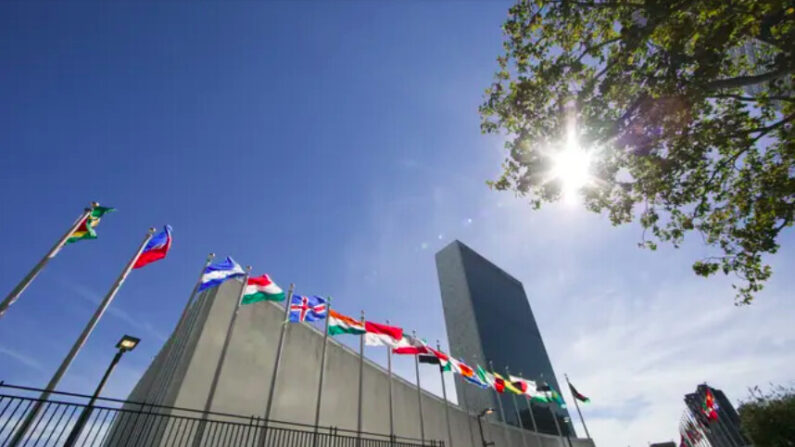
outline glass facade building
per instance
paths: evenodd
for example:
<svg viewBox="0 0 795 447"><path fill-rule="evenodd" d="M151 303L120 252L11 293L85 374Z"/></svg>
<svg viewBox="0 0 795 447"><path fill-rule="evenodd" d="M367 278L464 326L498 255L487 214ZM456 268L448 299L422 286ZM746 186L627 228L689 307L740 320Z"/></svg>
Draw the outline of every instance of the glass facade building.
<svg viewBox="0 0 795 447"><path fill-rule="evenodd" d="M507 377L508 372L540 383L545 381L561 394L562 390L558 383L522 283L461 242L454 241L436 254L436 264L451 355L475 368L477 364ZM459 402L472 413L477 413L486 408L495 408L498 418L502 412L506 423L532 429L534 422L539 432L558 435L558 425L562 433L574 435L567 409L553 405L532 403L530 413L527 400L509 393L500 395L502 405L497 401L498 395L492 390L482 390L456 378L456 389Z"/></svg>

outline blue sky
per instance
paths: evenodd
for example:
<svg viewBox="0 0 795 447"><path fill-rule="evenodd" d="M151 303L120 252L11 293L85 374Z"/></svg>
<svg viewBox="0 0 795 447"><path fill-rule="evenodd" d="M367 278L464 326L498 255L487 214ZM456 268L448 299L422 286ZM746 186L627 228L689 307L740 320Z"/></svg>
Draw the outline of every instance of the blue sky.
<svg viewBox="0 0 795 447"><path fill-rule="evenodd" d="M119 208L99 226L100 239L66 247L0 323L0 380L33 386L44 384L149 226L174 225L174 246L167 259L133 273L64 380L63 389L90 392L124 332L142 337L142 345L126 357L109 383L108 395L125 396L173 327L208 251L232 256L285 286L294 281L299 292L332 295L339 310L356 315L361 308L374 320L390 319L431 339L446 339L433 253L458 237L523 281L560 381L565 371L594 402L583 411L598 445L638 446L675 437L684 394L703 381L725 390L734 401L744 397L748 386L791 382L795 372L795 317L791 300L795 262L792 231L784 236L781 253L771 258L776 274L753 307L734 307L729 279L696 279L688 266L707 252L694 237L679 250L664 247L655 254L636 248L641 232L636 226L613 228L606 219L566 203L535 212L511 194L488 191L484 181L497 176L502 155L500 139L479 134L477 108L494 71L501 44L500 26L510 2L301 2L55 4L0 2L0 234L4 235L4 255L0 260L0 293L6 294L90 200ZM402 358L395 363L399 373L413 381L412 362ZM438 377L430 371L422 384L438 392ZM378 360L384 353L374 350L366 355Z"/></svg>

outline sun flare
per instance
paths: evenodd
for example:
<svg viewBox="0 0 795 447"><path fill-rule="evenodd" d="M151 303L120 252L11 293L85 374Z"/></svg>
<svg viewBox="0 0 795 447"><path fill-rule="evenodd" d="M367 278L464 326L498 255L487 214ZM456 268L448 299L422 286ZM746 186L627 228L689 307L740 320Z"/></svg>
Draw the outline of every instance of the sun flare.
<svg viewBox="0 0 795 447"><path fill-rule="evenodd" d="M591 180L591 154L580 147L576 142L570 141L562 151L552 155L552 159L553 163L551 173L552 178L561 181L564 199L571 200L576 196L576 193L589 184Z"/></svg>

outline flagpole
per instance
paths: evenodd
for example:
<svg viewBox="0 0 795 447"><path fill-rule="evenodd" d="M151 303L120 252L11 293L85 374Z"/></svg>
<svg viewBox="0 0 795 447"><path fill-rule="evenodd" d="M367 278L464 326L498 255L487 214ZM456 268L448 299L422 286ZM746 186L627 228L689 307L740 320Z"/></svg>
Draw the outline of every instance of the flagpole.
<svg viewBox="0 0 795 447"><path fill-rule="evenodd" d="M515 393L512 392L512 400L514 407L517 419L522 436L522 442L524 447L527 447L526 432L525 434L524 425L521 418ZM513 382L512 384L510 372L508 365L506 365L506 372L507 378L513 388Z"/></svg>
<svg viewBox="0 0 795 447"><path fill-rule="evenodd" d="M588 439L591 439L590 435L585 422L578 403L578 398L572 394L573 399L575 403L576 408L585 432ZM564 376L569 386L570 392L572 391L572 387L568 377L564 372Z"/></svg>
<svg viewBox="0 0 795 447"><path fill-rule="evenodd" d="M283 349L285 334L289 321L289 311L295 284L291 283L286 296L285 302L284 317L280 333L274 364L264 418L264 428L263 433L259 440L258 445L260 447L265 445L268 423L269 423L277 377Z"/></svg>
<svg viewBox="0 0 795 447"><path fill-rule="evenodd" d="M360 334L359 359L359 382L358 386L357 429L357 446L361 444L362 422L363 390L363 371L364 359L365 333ZM365 313L363 309L361 312L361 320L362 328L365 328Z"/></svg>
<svg viewBox="0 0 795 447"><path fill-rule="evenodd" d="M472 445L475 445L475 436L474 431L472 427L472 421L471 423L472 418L470 413L469 406L466 396L465 388L463 386L461 396L467 418L467 422L470 435L470 440L472 441ZM454 384L457 376L453 373Z"/></svg>
<svg viewBox="0 0 795 447"><path fill-rule="evenodd" d="M551 414L559 437L561 440L561 444L562 442L562 432L557 417L557 411L553 411L551 403L547 403L547 407Z"/></svg>
<svg viewBox="0 0 795 447"><path fill-rule="evenodd" d="M442 388L443 397L445 406L445 414L447 429L449 445L451 447L453 447L453 441L449 413L449 406L447 397L446 388L443 372L440 361L439 365L439 369ZM437 351L441 351L438 339L436 344L437 348ZM467 419L469 422L469 415L467 411Z"/></svg>
<svg viewBox="0 0 795 447"><path fill-rule="evenodd" d="M419 369L418 354L415 354L414 357L417 386L418 401L419 411L420 429L421 435L421 441L424 446L425 443L425 439L424 422L422 402L422 395L420 378ZM412 329L412 336L416 341L416 332Z"/></svg>
<svg viewBox="0 0 795 447"><path fill-rule="evenodd" d="M528 405L528 410L530 414L532 426L533 426L533 430L537 435L538 431L538 430L534 415L533 408L531 400L529 396L525 396L527 407Z"/></svg>
<svg viewBox="0 0 795 447"><path fill-rule="evenodd" d="M388 359L388 368L389 388L388 392L389 402L389 409L390 445L394 444L394 431L393 408L393 397L392 374L392 347L387 345ZM389 320L386 320L386 325L389 325Z"/></svg>
<svg viewBox="0 0 795 447"><path fill-rule="evenodd" d="M320 418L323 383L325 369L329 322L330 318L329 317L331 306L332 298L328 296L326 307L325 325L322 352L322 356L316 404L314 427L313 446L317 447L318 443L318 435Z"/></svg>
<svg viewBox="0 0 795 447"><path fill-rule="evenodd" d="M166 376L161 382L151 401L153 403L158 403L162 402L162 397L167 391L176 369L176 365L184 350L190 330L188 327L186 335L179 335L183 326L190 325L186 319L195 297L201 284L201 280L206 269L215 257L215 253L209 253L203 265L198 278L191 292L173 333L174 342L167 347L164 363L171 366L165 366L160 370L165 372ZM143 401L149 400L149 396L145 395ZM171 358L173 352L173 360ZM152 383L156 382L153 379Z"/></svg>
<svg viewBox="0 0 795 447"><path fill-rule="evenodd" d="M499 408L502 421L505 425L507 422L504 411L503 405L501 400L500 393L494 387L496 397L497 397L498 406ZM493 362L489 360L489 368L493 371L494 371Z"/></svg>
<svg viewBox="0 0 795 447"><path fill-rule="evenodd" d="M524 395L530 416L532 426L534 431L538 436L538 430L536 421L534 415L531 399L527 394ZM523 378L523 372L521 370L518 375ZM533 386L537 388L534 381L532 380ZM536 392L538 390L533 390Z"/></svg>
<svg viewBox="0 0 795 447"><path fill-rule="evenodd" d="M42 407L52 393L78 353L109 306L137 260L154 233L156 228L150 228L134 255L127 264L104 298L62 362L42 393L33 405L33 407L17 431L8 447L16 447L38 415Z"/></svg>
<svg viewBox="0 0 795 447"><path fill-rule="evenodd" d="M99 206L99 203L93 202L89 208L85 208L81 215L69 229L55 244L21 281L12 290L0 304L0 319L6 313L7 309L17 301L20 296L50 260L57 255L58 252L65 244L74 231L78 229L84 220L87 219L95 207Z"/></svg>
<svg viewBox="0 0 795 447"><path fill-rule="evenodd" d="M235 305L229 322L219 358L217 362L207 398L206 399L201 421L198 427L197 432L193 439L193 445L197 447L201 446L205 424L213 403L216 390L218 385L235 324L246 288L252 267L247 265L245 275L244 275L237 301Z"/></svg>

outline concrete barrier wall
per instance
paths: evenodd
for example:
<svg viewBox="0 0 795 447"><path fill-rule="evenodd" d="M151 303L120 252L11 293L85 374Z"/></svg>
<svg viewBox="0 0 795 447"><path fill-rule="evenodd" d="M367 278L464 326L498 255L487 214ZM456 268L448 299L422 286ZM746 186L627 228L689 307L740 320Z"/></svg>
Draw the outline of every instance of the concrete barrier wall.
<svg viewBox="0 0 795 447"><path fill-rule="evenodd" d="M130 400L153 402L176 407L203 409L207 403L216 369L221 367L210 407L210 411L263 417L265 411L280 329L284 319L284 310L280 303L263 302L241 307L238 312L224 362L220 363L223 346L242 283L233 280L203 293L193 305L184 324L167 343L130 395ZM270 419L307 424L314 424L316 401L323 344L323 333L308 324L287 324L285 344ZM329 336L320 425L356 430L357 423L359 354ZM444 441L446 445L458 447L480 447L480 435L475 417L469 416L458 405L448 404L452 439L448 439L444 401L433 394L422 391L425 439ZM385 369L365 358L363 373L363 431L384 434L390 432L388 396L390 381ZM421 438L416 386L401 378L392 377L395 436ZM567 447L565 439L524 430L487 420L484 424L484 435L497 446L526 447ZM571 439L572 447L593 447L592 441ZM420 368L433 368L422 364ZM182 345L182 350L173 347Z"/></svg>

